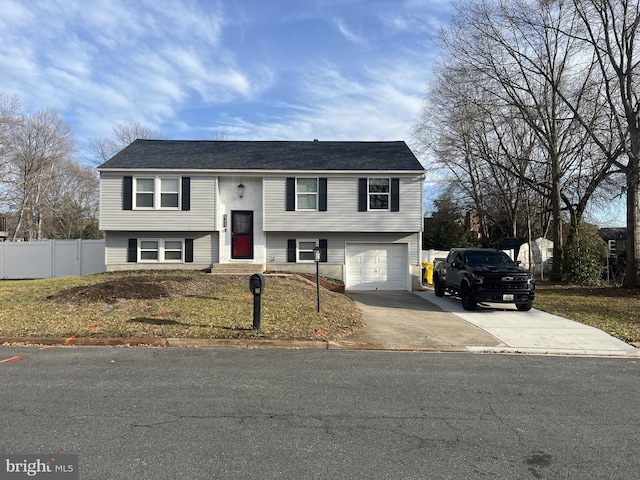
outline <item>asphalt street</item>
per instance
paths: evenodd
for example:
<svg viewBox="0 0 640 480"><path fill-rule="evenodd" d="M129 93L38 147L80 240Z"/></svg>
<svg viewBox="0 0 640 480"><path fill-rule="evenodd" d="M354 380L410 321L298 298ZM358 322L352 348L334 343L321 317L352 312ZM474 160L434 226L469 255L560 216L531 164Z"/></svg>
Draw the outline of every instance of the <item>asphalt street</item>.
<svg viewBox="0 0 640 480"><path fill-rule="evenodd" d="M239 350L192 348L33 347L0 347L0 452L4 454L78 454L81 479L334 479L466 479L473 478L516 479L636 479L640 470L639 359L630 358L606 358L341 350Z"/></svg>

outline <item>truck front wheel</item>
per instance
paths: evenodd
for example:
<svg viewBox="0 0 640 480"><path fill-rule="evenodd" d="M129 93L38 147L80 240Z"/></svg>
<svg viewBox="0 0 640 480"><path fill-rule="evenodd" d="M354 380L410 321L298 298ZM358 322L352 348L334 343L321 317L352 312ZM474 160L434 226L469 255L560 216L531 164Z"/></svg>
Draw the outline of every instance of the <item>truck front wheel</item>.
<svg viewBox="0 0 640 480"><path fill-rule="evenodd" d="M462 286L460 294L461 298L461 302L464 309L469 311L476 310L477 303L475 299L469 286L465 284Z"/></svg>
<svg viewBox="0 0 640 480"><path fill-rule="evenodd" d="M526 302L528 303L520 304L516 304L516 307L518 311L530 311L532 307L533 302Z"/></svg>
<svg viewBox="0 0 640 480"><path fill-rule="evenodd" d="M445 290L439 278L439 275L435 275L434 278L434 283L435 295L438 297L443 297L445 293Z"/></svg>

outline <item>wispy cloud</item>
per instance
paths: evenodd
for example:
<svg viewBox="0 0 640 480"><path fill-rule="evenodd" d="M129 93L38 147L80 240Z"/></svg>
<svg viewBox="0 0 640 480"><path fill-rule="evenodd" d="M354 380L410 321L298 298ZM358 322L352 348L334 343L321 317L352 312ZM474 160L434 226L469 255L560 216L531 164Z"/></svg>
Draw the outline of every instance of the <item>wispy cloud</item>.
<svg viewBox="0 0 640 480"><path fill-rule="evenodd" d="M225 137L235 139L309 139L318 138L322 140L401 140L409 137L412 123L420 111L425 73L424 68L416 67L415 59L410 61L405 59L379 66L374 66L358 73L357 77L342 71L338 66L328 63L311 66L300 80L295 96L295 101L287 106L287 116L283 118L271 116L262 121L250 122L236 117L222 119L221 124L211 128L222 132Z"/></svg>
<svg viewBox="0 0 640 480"><path fill-rule="evenodd" d="M80 140L109 135L114 124L136 122L153 127L175 138L211 138L222 135L233 139L406 139L420 107L429 72L430 53L418 44L439 20L440 6L431 0L378 0L322 1L301 5L297 2L270 2L247 0L240 6L229 0L137 0L92 0L90 9L83 0L67 0L63 3L46 0L0 0L0 92L20 94L26 111L53 107L73 126Z"/></svg>
<svg viewBox="0 0 640 480"><path fill-rule="evenodd" d="M343 19L339 17L334 17L333 21L339 31L345 38L351 42L358 44L364 45L367 43L365 38L355 33L348 27Z"/></svg>
<svg viewBox="0 0 640 480"><path fill-rule="evenodd" d="M0 66L3 72L0 82L0 89L4 92L21 94L26 109L54 108L73 121L82 134L90 134L96 117L119 118L126 117L156 126L172 119L182 107L199 102L226 102L250 96L265 84L263 73L255 85L250 74L238 66L233 52L223 47L221 38L225 20L222 5L218 3L206 3L204 8L196 2L146 1L133 3L122 0L95 0L88 9L84 1L68 0L63 5L43 0L30 2L28 11L18 0L0 0L1 19L0 42L5 47L0 52ZM86 117L88 110L80 107L90 105L99 113Z"/></svg>

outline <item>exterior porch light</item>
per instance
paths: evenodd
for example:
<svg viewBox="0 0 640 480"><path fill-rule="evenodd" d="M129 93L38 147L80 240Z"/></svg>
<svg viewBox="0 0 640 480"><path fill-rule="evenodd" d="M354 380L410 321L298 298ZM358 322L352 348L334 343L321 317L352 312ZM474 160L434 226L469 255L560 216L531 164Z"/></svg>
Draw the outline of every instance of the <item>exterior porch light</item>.
<svg viewBox="0 0 640 480"><path fill-rule="evenodd" d="M238 194L239 198L243 198L245 191L245 187L242 182L237 186L238 192Z"/></svg>

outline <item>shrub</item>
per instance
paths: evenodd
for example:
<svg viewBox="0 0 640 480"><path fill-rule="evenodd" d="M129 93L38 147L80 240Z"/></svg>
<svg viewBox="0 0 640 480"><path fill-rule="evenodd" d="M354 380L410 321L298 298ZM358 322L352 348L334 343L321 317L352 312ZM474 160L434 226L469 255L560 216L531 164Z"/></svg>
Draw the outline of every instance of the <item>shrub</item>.
<svg viewBox="0 0 640 480"><path fill-rule="evenodd" d="M571 284L586 285L595 285L601 283L602 276L607 253L607 244L599 237L596 227L592 225L581 223L570 232L568 240L562 250L561 257L561 275L563 281Z"/></svg>

